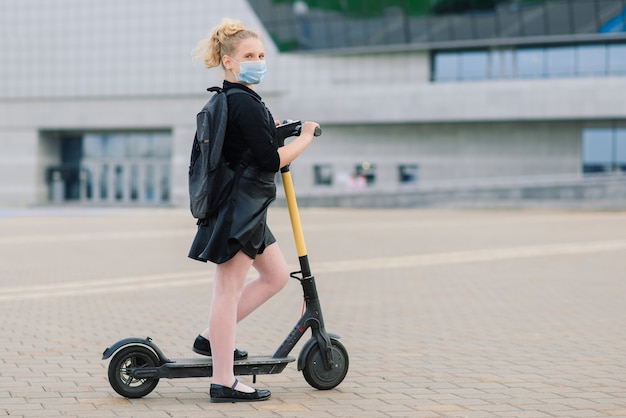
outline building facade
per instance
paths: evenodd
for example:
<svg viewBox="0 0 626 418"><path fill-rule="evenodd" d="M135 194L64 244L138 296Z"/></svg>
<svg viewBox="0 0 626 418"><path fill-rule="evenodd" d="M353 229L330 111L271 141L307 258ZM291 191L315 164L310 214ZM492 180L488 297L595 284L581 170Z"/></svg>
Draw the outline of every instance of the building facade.
<svg viewBox="0 0 626 418"><path fill-rule="evenodd" d="M196 114L208 98L207 87L221 83L221 72L192 65L190 51L222 17L235 17L264 35L269 71L258 90L277 119L306 119L320 122L325 133L291 166L298 193L303 196L417 191L433 185L469 185L490 182L581 181L588 175L620 175L626 168L626 0L465 1L343 1L239 0L209 2L201 0L114 0L85 2L80 0L1 0L0 5L0 145L0 206L21 206L54 204L187 206L187 170Z"/></svg>

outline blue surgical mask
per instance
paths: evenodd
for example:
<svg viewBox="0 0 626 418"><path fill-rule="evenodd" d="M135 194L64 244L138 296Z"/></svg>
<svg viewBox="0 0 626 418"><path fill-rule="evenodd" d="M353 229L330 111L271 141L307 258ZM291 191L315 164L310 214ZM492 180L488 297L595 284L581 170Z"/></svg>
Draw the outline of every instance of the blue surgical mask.
<svg viewBox="0 0 626 418"><path fill-rule="evenodd" d="M239 65L240 70L239 74L233 72L237 81L243 84L259 84L265 74L267 69L265 60L261 60L259 61L250 61L240 62Z"/></svg>

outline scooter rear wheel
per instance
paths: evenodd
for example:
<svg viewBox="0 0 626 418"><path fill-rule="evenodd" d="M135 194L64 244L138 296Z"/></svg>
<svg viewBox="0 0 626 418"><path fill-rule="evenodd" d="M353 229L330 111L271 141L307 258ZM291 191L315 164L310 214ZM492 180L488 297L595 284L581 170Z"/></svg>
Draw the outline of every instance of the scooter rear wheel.
<svg viewBox="0 0 626 418"><path fill-rule="evenodd" d="M305 366L302 371L305 380L313 387L317 389L324 390L332 389L340 384L344 379L347 373L349 364L349 358L347 350L338 340L331 338L333 369L327 370L324 366L324 362L322 357L323 353L318 344L315 344L308 353L305 362Z"/></svg>
<svg viewBox="0 0 626 418"><path fill-rule="evenodd" d="M147 347L139 346L131 346L122 349L114 355L109 365L108 372L109 383L118 394L127 398L140 398L148 394L158 385L159 378L151 378L141 379L133 377L130 373L131 369L147 367L155 367L160 364L158 359L154 352Z"/></svg>

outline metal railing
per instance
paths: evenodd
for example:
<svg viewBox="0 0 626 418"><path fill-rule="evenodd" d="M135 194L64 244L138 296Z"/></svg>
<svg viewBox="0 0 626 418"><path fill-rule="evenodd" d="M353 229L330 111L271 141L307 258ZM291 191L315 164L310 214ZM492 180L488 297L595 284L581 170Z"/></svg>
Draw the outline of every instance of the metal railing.
<svg viewBox="0 0 626 418"><path fill-rule="evenodd" d="M553 38L566 37L569 43L572 35L598 38L608 33L626 35L626 0L513 0L509 1L487 0L426 0L420 1L398 0L373 0L358 2L347 2L267 0L248 0L282 51L368 48L393 45L439 44L436 48L443 48L445 43L455 44L469 41L474 43L484 41L492 45L495 40L516 39L516 44L521 44L526 38L530 42L547 42Z"/></svg>
<svg viewBox="0 0 626 418"><path fill-rule="evenodd" d="M117 159L98 159L85 161L80 164L68 164L48 168L49 200L58 203L73 201L87 204L126 205L161 205L170 203L170 163L161 159L128 159L121 161Z"/></svg>

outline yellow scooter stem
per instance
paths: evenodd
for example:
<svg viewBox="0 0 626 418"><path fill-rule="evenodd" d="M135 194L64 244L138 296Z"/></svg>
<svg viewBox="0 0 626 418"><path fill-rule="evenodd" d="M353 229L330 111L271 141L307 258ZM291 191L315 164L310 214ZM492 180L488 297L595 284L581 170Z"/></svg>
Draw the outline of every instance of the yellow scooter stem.
<svg viewBox="0 0 626 418"><path fill-rule="evenodd" d="M287 165L281 168L281 176L285 193L293 233L297 252L299 259L303 278L309 278L311 274L300 218L291 175L289 165ZM286 122L283 125L277 126L280 147L283 146L285 139L291 136L296 136L300 135L302 123L299 121ZM322 132L321 128L316 127L314 131L314 136L320 136Z"/></svg>
<svg viewBox="0 0 626 418"><path fill-rule="evenodd" d="M291 222L294 239L298 256L302 257L307 255L306 245L304 239L303 232L296 199L291 173L288 170L281 173L287 204Z"/></svg>
<svg viewBox="0 0 626 418"><path fill-rule="evenodd" d="M291 174L288 166L281 168L281 176L285 193L291 224L297 252L303 277L310 277L311 273L301 222Z"/></svg>

